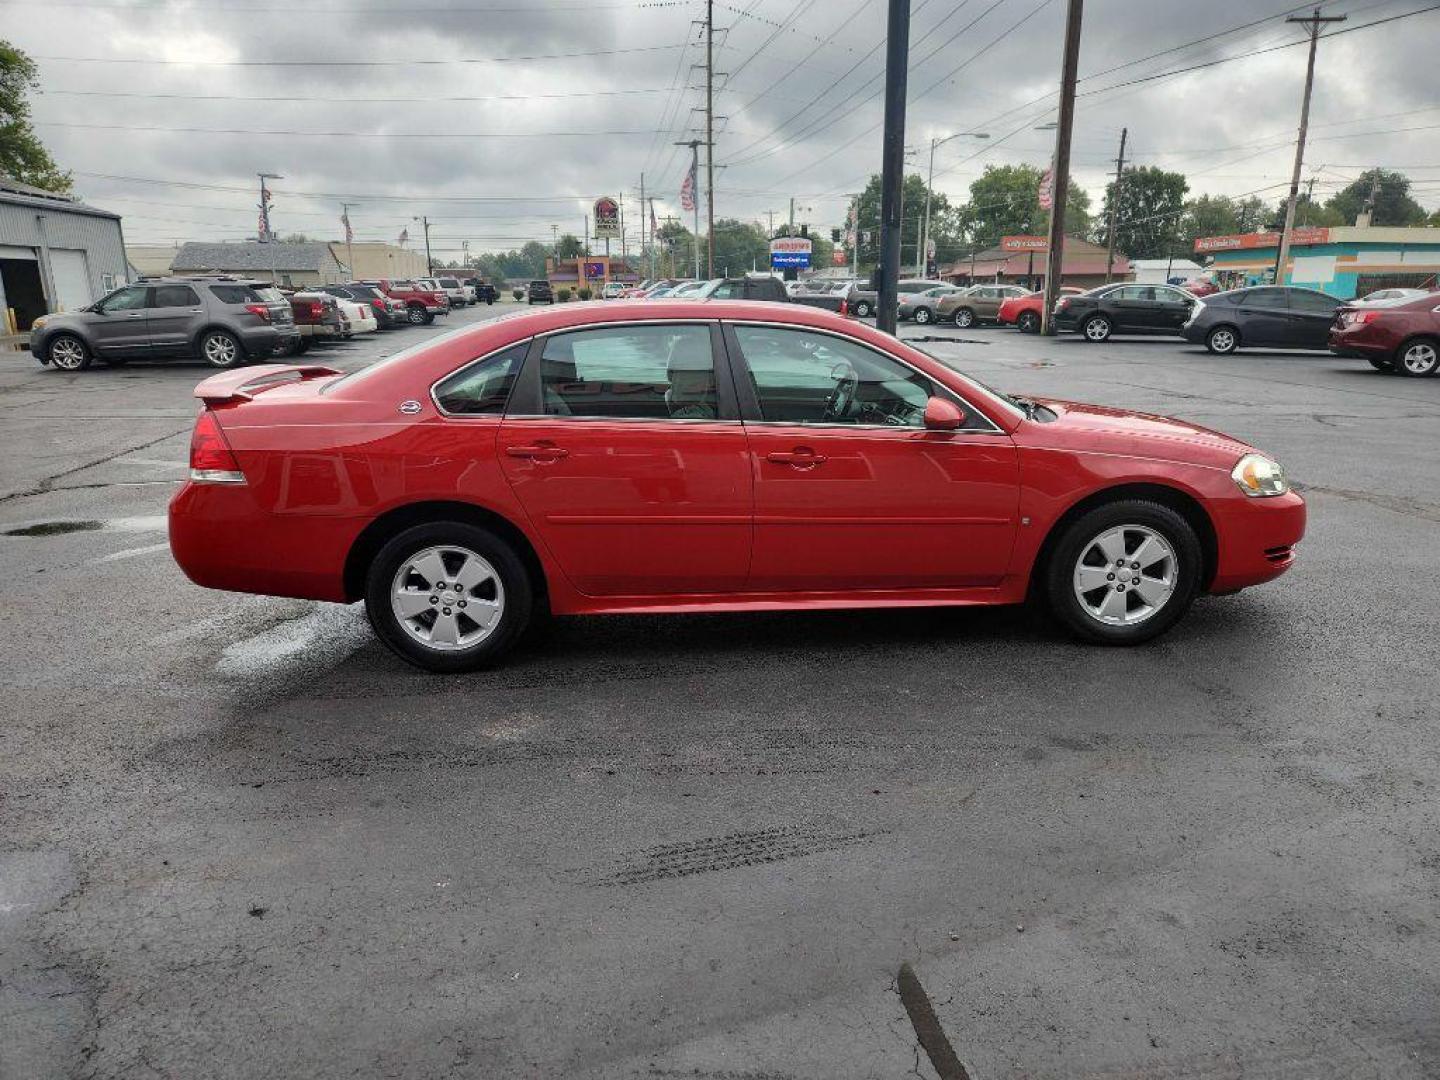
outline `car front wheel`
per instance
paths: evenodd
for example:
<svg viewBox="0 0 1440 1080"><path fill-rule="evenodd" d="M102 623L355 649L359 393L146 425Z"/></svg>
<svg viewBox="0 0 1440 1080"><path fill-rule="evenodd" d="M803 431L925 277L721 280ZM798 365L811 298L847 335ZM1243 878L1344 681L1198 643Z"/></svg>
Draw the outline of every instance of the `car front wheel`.
<svg viewBox="0 0 1440 1080"><path fill-rule="evenodd" d="M368 568L365 599L367 614L380 639L404 660L435 673L473 670L493 663L512 647L531 621L533 601L529 577L520 559L507 543L485 529L459 522L439 522L410 528L386 543Z"/></svg>
<svg viewBox="0 0 1440 1080"><path fill-rule="evenodd" d="M1229 326L1221 326L1211 330L1205 340L1206 348L1212 353L1222 355L1232 353L1238 348L1239 340L1237 332Z"/></svg>
<svg viewBox="0 0 1440 1080"><path fill-rule="evenodd" d="M975 321L975 314L971 309L965 308L958 308L954 315L954 323L958 328L965 329L974 325Z"/></svg>
<svg viewBox="0 0 1440 1080"><path fill-rule="evenodd" d="M917 324L922 325L926 325L930 323L932 319L932 315L929 309L921 307L916 309L914 313L914 319Z"/></svg>
<svg viewBox="0 0 1440 1080"><path fill-rule="evenodd" d="M1199 584L1202 561L1200 543L1188 522L1172 508L1144 500L1125 500L1102 505L1069 524L1055 546L1047 570L1046 587L1052 611L1077 637L1100 644L1131 645L1154 638L1173 626L1190 607Z"/></svg>
<svg viewBox="0 0 1440 1080"><path fill-rule="evenodd" d="M1429 339L1416 339L1404 343L1397 352L1394 368L1399 374L1410 377L1434 376L1440 369L1440 349L1437 349L1437 342Z"/></svg>
<svg viewBox="0 0 1440 1080"><path fill-rule="evenodd" d="M1017 327L1022 333L1033 334L1039 333L1041 320L1038 313L1026 311L1021 314L1017 321Z"/></svg>
<svg viewBox="0 0 1440 1080"><path fill-rule="evenodd" d="M1082 327L1082 332L1086 341L1097 343L1102 343L1108 340L1112 333L1113 328L1110 320L1104 316L1097 315L1091 317L1085 321Z"/></svg>
<svg viewBox="0 0 1440 1080"><path fill-rule="evenodd" d="M232 368L245 362L245 353L238 339L228 332L222 331L210 331L201 338L200 351L205 361L213 367L225 369Z"/></svg>
<svg viewBox="0 0 1440 1080"><path fill-rule="evenodd" d="M856 303L853 314L859 318L867 318L872 314L871 303L862 300Z"/></svg>
<svg viewBox="0 0 1440 1080"><path fill-rule="evenodd" d="M79 371L89 366L91 359L90 350L79 337L69 334L56 335L48 347L48 358L52 366L59 370L68 371Z"/></svg>

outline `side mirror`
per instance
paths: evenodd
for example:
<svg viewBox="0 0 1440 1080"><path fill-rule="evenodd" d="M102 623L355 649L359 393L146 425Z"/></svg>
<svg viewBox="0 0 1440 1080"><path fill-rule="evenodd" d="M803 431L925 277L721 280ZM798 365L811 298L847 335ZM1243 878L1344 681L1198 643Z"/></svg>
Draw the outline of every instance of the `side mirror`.
<svg viewBox="0 0 1440 1080"><path fill-rule="evenodd" d="M964 421L964 415L958 406L946 399L932 396L928 399L923 416L925 428L929 430L950 431L959 429Z"/></svg>

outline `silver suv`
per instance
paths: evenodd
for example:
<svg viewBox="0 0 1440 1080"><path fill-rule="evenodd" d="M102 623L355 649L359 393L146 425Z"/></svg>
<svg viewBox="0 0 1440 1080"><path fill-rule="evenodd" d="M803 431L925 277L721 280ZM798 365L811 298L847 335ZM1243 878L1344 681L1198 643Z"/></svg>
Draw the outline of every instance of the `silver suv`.
<svg viewBox="0 0 1440 1080"><path fill-rule="evenodd" d="M230 277L166 277L120 287L86 309L41 317L32 324L29 350L38 361L64 371L79 371L96 359L108 365L117 365L134 358L200 357L216 368L232 368L253 359L283 355L300 341L289 302L272 284Z"/></svg>

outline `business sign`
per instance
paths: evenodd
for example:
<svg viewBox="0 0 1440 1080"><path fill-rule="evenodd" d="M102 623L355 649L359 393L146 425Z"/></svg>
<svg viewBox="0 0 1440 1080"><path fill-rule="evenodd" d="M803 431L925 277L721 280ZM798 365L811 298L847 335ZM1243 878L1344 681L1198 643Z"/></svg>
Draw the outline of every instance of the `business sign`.
<svg viewBox="0 0 1440 1080"><path fill-rule="evenodd" d="M1053 208L1054 182L1053 168L1046 170L1041 179L1037 193L1038 204L1042 209L1049 210Z"/></svg>
<svg viewBox="0 0 1440 1080"><path fill-rule="evenodd" d="M601 261L584 261L584 275L587 280L601 279L605 277L606 262Z"/></svg>
<svg viewBox="0 0 1440 1080"><path fill-rule="evenodd" d="M621 237L620 208L619 203L611 197L600 197L595 201L593 209L593 232L595 237L600 239L617 238Z"/></svg>
<svg viewBox="0 0 1440 1080"><path fill-rule="evenodd" d="M845 251L840 249L836 249L832 251L832 265L838 267L846 265L848 260Z"/></svg>
<svg viewBox="0 0 1440 1080"><path fill-rule="evenodd" d="M1026 235L1003 236L1000 244L1001 250L1022 252L1031 251L1045 251L1048 247L1048 238L1044 236Z"/></svg>
<svg viewBox="0 0 1440 1080"><path fill-rule="evenodd" d="M811 239L799 237L782 237L772 240L770 245L771 257L771 267L776 270L789 268L806 269L810 267L813 247Z"/></svg>
<svg viewBox="0 0 1440 1080"><path fill-rule="evenodd" d="M1247 250L1279 246L1280 236L1279 232L1261 232L1257 233L1196 238L1193 249L1197 252L1210 252L1234 250ZM1325 227L1297 227L1291 230L1291 245L1302 246L1329 243L1329 229Z"/></svg>

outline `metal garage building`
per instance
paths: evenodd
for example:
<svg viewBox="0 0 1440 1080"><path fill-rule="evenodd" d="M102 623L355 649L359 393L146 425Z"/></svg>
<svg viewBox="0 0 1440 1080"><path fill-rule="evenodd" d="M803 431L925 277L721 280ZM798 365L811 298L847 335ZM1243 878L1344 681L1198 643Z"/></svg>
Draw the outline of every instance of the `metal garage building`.
<svg viewBox="0 0 1440 1080"><path fill-rule="evenodd" d="M69 196L59 195L0 176L0 314L12 330L27 331L34 319L43 314L86 306L126 279L126 264L120 216L91 207Z"/></svg>

